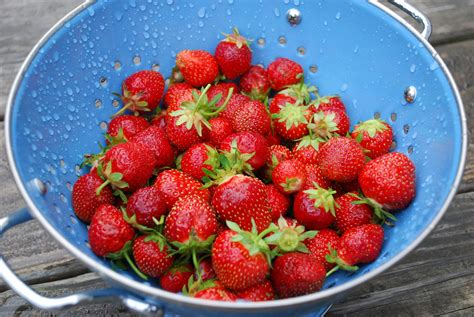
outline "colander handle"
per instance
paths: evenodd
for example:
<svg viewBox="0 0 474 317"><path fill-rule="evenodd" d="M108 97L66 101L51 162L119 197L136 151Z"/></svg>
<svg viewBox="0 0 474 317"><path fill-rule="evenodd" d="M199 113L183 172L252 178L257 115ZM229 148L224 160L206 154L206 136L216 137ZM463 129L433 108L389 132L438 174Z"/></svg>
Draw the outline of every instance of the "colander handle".
<svg viewBox="0 0 474 317"><path fill-rule="evenodd" d="M409 3L405 0L388 0L388 2L397 7L409 15L413 18L419 23L423 25L423 30L420 34L428 41L432 32L432 25L428 17L415 7Z"/></svg>
<svg viewBox="0 0 474 317"><path fill-rule="evenodd" d="M128 294L124 295L124 290L112 288L97 290L56 298L51 298L45 297L37 293L22 281L10 268L0 253L0 276L10 288L27 301L34 306L43 310L57 310L64 309L68 307L74 306L91 302L104 301L111 298L119 298L126 307L134 311L144 314L159 314L163 315L163 310L158 307L142 301ZM8 229L33 219L26 207L17 211L9 216L4 218L0 218L0 238Z"/></svg>

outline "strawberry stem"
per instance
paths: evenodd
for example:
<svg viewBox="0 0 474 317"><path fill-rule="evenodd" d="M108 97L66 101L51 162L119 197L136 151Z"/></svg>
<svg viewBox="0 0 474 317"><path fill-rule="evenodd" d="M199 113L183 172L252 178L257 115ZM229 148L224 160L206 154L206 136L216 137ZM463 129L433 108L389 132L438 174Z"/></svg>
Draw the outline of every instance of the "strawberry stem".
<svg viewBox="0 0 474 317"><path fill-rule="evenodd" d="M145 280L148 280L148 277L143 273L139 270L133 261L130 257L129 253L128 252L124 252L124 257L129 265L136 274L141 278Z"/></svg>
<svg viewBox="0 0 474 317"><path fill-rule="evenodd" d="M109 179L108 179L100 185L96 190L96 194L98 197L103 189L104 188L111 183Z"/></svg>
<svg viewBox="0 0 474 317"><path fill-rule="evenodd" d="M331 269L331 270L326 273L326 278L328 277L340 269L340 267L339 266L335 266L335 267Z"/></svg>

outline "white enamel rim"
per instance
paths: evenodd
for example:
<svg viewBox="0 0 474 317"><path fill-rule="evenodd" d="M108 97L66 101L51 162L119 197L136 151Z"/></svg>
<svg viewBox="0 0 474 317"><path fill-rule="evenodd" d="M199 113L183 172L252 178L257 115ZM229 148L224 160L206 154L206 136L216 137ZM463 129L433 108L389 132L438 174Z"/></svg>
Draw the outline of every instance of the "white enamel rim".
<svg viewBox="0 0 474 317"><path fill-rule="evenodd" d="M368 2L391 16L411 32L430 51L448 79L455 96L459 112L461 116L462 140L462 152L455 180L447 198L437 215L425 230L404 250L388 262L365 274L351 281L320 292L294 298L263 302L252 303L246 302L221 302L191 298L161 290L130 279L113 270L101 265L92 258L83 253L51 226L31 199L19 175L11 148L11 128L12 110L16 94L25 73L31 62L38 51L51 36L68 21L94 2L89 0L72 11L55 24L41 39L34 47L22 65L20 70L16 77L10 92L6 108L5 124L6 146L9 164L16 183L29 208L30 212L55 239L72 254L90 268L102 276L110 279L129 290L142 295L151 297L166 304L171 302L175 304L184 304L190 307L210 309L214 308L238 312L262 310L270 310L275 307L283 309L302 304L318 304L318 302L327 301L332 297L340 294L360 285L383 272L399 261L419 245L423 240L436 226L446 211L457 191L463 174L466 159L467 145L467 123L462 101L457 87L451 74L443 61L428 41L422 37L418 31L391 10L375 0L368 0Z"/></svg>

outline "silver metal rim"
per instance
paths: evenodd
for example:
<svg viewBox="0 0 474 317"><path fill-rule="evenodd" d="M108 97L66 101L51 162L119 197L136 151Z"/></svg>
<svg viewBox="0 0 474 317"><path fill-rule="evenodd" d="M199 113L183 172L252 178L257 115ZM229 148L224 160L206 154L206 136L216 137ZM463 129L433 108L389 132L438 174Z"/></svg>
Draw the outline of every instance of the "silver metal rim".
<svg viewBox="0 0 474 317"><path fill-rule="evenodd" d="M462 151L457 173L454 183L446 200L440 211L428 227L404 250L391 260L377 268L351 281L320 292L298 297L267 302L253 303L242 302L232 303L197 299L167 292L155 287L148 286L128 278L100 264L82 252L62 236L43 216L41 212L34 204L21 180L13 155L11 145L11 120L13 103L19 86L28 67L40 48L60 27L90 5L94 1L88 1L70 12L49 30L34 47L22 65L10 91L6 109L5 131L6 137L6 149L11 170L17 185L32 214L53 237L64 247L77 258L90 268L103 276L111 279L130 290L161 300L198 307L220 308L226 310L247 310L279 308L286 308L297 305L326 300L333 296L347 291L373 278L389 268L399 261L419 245L424 239L436 226L446 211L456 193L461 180L465 165L467 148L467 129L466 118L461 98L457 87L449 70L430 43L409 24L391 10L375 0L369 0L368 2L391 16L416 36L433 55L447 77L453 90L461 117L462 137Z"/></svg>

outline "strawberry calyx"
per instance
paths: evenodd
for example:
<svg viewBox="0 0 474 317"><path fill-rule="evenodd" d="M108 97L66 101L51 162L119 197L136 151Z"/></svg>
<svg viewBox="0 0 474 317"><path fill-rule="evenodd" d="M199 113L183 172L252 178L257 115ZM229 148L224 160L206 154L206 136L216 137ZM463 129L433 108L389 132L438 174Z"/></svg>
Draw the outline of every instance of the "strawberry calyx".
<svg viewBox="0 0 474 317"><path fill-rule="evenodd" d="M176 83L179 83L184 82L184 77L179 67L177 66L176 66L172 68L172 74L169 79L170 81L170 86Z"/></svg>
<svg viewBox="0 0 474 317"><path fill-rule="evenodd" d="M251 40L249 40L241 35L240 35L239 31L235 26L232 30L233 32L232 34L228 34L222 33L226 38L222 41L226 42L235 43L235 44L239 49L243 47L244 45L248 47L250 50L250 44Z"/></svg>
<svg viewBox="0 0 474 317"><path fill-rule="evenodd" d="M325 258L328 263L333 263L337 265L325 274L327 278L329 276L340 269L347 271L353 272L358 270L360 268L357 266L353 266L348 264L338 256L337 251L337 250L328 245L329 249L329 254L326 254Z"/></svg>
<svg viewBox="0 0 474 317"><path fill-rule="evenodd" d="M244 95L247 96L253 100L257 100L262 102L265 103L265 101L268 101L268 95L271 89L272 88L269 88L265 91L263 91L259 88L254 88L256 87L252 88L250 92L244 93L246 92L240 92Z"/></svg>
<svg viewBox="0 0 474 317"><path fill-rule="evenodd" d="M316 94L316 99L312 101L310 105L314 107L315 110L318 110L320 105L323 104L328 104L330 103L332 98L339 98L339 96L337 95L323 96L322 98L316 91L315 96Z"/></svg>
<svg viewBox="0 0 474 317"><path fill-rule="evenodd" d="M127 142L128 140L124 134L123 130L124 129L120 127L118 131L117 135L114 136L107 133L105 134L105 138L108 144L104 149L108 149L113 146L116 145Z"/></svg>
<svg viewBox="0 0 474 317"><path fill-rule="evenodd" d="M175 255L177 254L181 255L185 255L185 261L188 262L190 257L191 258L195 267L196 271L199 275L199 262L196 254L205 253L210 253L211 248L213 242L215 238L215 235L210 235L207 239L203 241L198 237L192 228L188 239L184 242L174 241L170 242L175 248L171 255Z"/></svg>
<svg viewBox="0 0 474 317"><path fill-rule="evenodd" d="M224 110L233 93L233 88L230 88L227 96L221 107L216 107L217 103L221 100L223 94L219 93L210 100L208 101L207 92L211 86L209 83L205 88L203 88L199 94L196 90L192 90L193 100L184 101L180 106L180 109L170 113L170 115L178 117L176 124L177 126L184 124L188 130L195 128L199 136L202 136L203 125L212 131L212 127L208 120L217 116L220 112Z"/></svg>
<svg viewBox="0 0 474 317"><path fill-rule="evenodd" d="M258 254L263 254L265 257L269 265L271 266L271 260L277 255L271 251L269 245L265 242L264 237L271 233L275 233L278 229L276 225L272 223L268 228L259 233L258 232L256 224L252 217L252 228L251 232L242 230L236 223L230 221L226 221L227 227L236 233L238 233L231 238L231 242L238 242L242 244L248 251L250 256L254 256Z"/></svg>
<svg viewBox="0 0 474 317"><path fill-rule="evenodd" d="M308 129L312 130L316 135L324 139L328 139L334 136L339 129L336 122L334 121L336 114L332 112L327 114L322 111L318 111L320 112L315 113L312 118L312 122L308 125Z"/></svg>
<svg viewBox="0 0 474 317"><path fill-rule="evenodd" d="M121 197L122 201L126 203L128 199L121 189L126 188L129 186L127 182L123 181L123 174L118 172L112 172L112 163L113 162L109 161L104 170L103 162L99 162L97 166L97 172L100 178L105 181L96 189L96 196L100 195L102 189L109 185L111 185L114 190L113 195Z"/></svg>
<svg viewBox="0 0 474 317"><path fill-rule="evenodd" d="M269 236L264 239L267 244L276 246L273 252L280 254L291 252L311 253L303 242L303 241L307 239L314 238L319 231L306 231L304 226L295 224L289 225L287 221L281 216L278 220L278 228L276 232Z"/></svg>
<svg viewBox="0 0 474 317"><path fill-rule="evenodd" d="M279 112L272 114L272 119L278 119L278 122L284 123L287 130L294 126L296 127L301 124L308 124L308 121L305 115L308 111L308 107L301 105L298 101L292 104L287 102L284 106L280 108Z"/></svg>
<svg viewBox="0 0 474 317"><path fill-rule="evenodd" d="M112 261L112 265L118 267L122 269L125 269L125 264L124 266L123 260L127 261L126 262L130 267L137 275L138 276L144 280L148 280L148 276L139 270L132 259L131 258L132 246L132 242L131 240L127 242L126 242L123 248L119 251L114 253L110 253L106 255L106 258L110 259Z"/></svg>
<svg viewBox="0 0 474 317"><path fill-rule="evenodd" d="M123 88L123 95L116 93L112 93L123 101L124 106L111 117L114 117L123 114L127 110L133 111L135 115L139 114L138 110L143 111L152 111L148 106L148 102L141 100L143 96L142 91L136 94L132 94L127 88L124 83Z"/></svg>
<svg viewBox="0 0 474 317"><path fill-rule="evenodd" d="M397 219L394 215L387 211L383 209L382 205L373 199L366 197L353 193L349 193L349 195L359 200L353 201L352 204L357 205L362 204L366 204L373 208L374 212L374 216L376 217L377 221L377 223L382 224L392 225L394 224L387 220L389 219L393 221L397 221Z"/></svg>
<svg viewBox="0 0 474 317"><path fill-rule="evenodd" d="M183 295L194 297L195 294L203 290L208 289L214 287L219 287L219 284L218 284L216 279L210 279L203 281L200 277L196 280L195 280L193 275L192 274L188 280L188 281L187 285L183 286L183 287L182 291Z"/></svg>
<svg viewBox="0 0 474 317"><path fill-rule="evenodd" d="M312 147L317 151L319 150L319 146L324 143L326 142L323 138L315 136L314 136L312 132L310 130L310 134L301 138L298 140L299 142L297 146L296 150L300 150L301 148L305 148L310 146Z"/></svg>
<svg viewBox="0 0 474 317"><path fill-rule="evenodd" d="M314 201L314 208L318 208L322 207L326 212L330 212L334 217L336 216L335 209L339 205L335 202L333 194L336 194L336 191L330 188L328 189L321 188L316 182L313 182L314 188L310 189L304 191L310 199Z"/></svg>
<svg viewBox="0 0 474 317"><path fill-rule="evenodd" d="M280 183L279 185L287 192L289 193L294 192L298 190L299 187L300 189L302 185L302 181L301 178L297 177L287 177L284 183Z"/></svg>
<svg viewBox="0 0 474 317"><path fill-rule="evenodd" d="M365 131L367 133L370 138L374 138L376 134L377 133L382 132L388 130L388 127L383 123L386 121L379 119L371 119L361 123L355 128L354 132L359 133L361 133L358 135L362 135Z"/></svg>
<svg viewBox="0 0 474 317"><path fill-rule="evenodd" d="M213 169L219 166L219 152L214 148L206 144L205 146L207 151L206 155L208 157L204 164L211 166Z"/></svg>
<svg viewBox="0 0 474 317"><path fill-rule="evenodd" d="M153 216L153 221L155 225L153 228L139 224L136 219L136 215L134 213L132 216L128 216L128 213L126 212L126 208L122 206L121 209L120 207L124 220L134 228L143 234L152 234L161 237L162 239L166 239L165 238L162 234L163 226L165 221L165 217L166 216L162 215L159 220L154 217Z"/></svg>
<svg viewBox="0 0 474 317"><path fill-rule="evenodd" d="M311 100L311 93L317 93L317 88L314 86L309 86L304 83L304 78L301 73L300 76L301 80L299 83L292 85L287 86L284 90L280 91L279 94L283 94L294 98L300 103L309 104Z"/></svg>

